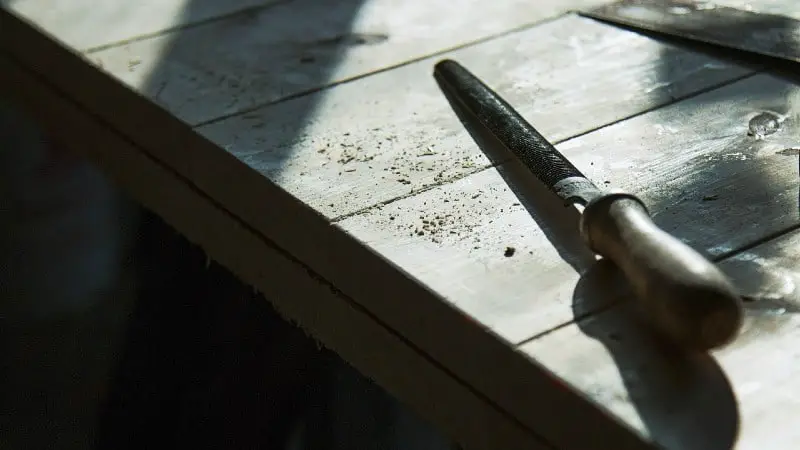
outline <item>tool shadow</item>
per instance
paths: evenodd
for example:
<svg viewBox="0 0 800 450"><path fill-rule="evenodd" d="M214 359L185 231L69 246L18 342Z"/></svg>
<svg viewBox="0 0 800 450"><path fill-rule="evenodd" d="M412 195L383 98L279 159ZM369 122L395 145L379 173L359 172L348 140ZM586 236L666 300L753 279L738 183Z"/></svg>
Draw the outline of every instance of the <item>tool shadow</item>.
<svg viewBox="0 0 800 450"><path fill-rule="evenodd" d="M649 437L662 448L688 450L728 450L734 448L739 433L740 421L737 401L730 382L722 369L711 355L704 353L686 352L670 346L656 337L638 314L630 293L624 293L620 302L617 294L621 285L625 291L626 283L618 269L607 260L600 260L582 275L573 293L573 312L576 317L585 317L575 322L583 333L601 342L614 360L627 396L637 413ZM593 312L603 308L609 309L588 317Z"/></svg>
<svg viewBox="0 0 800 450"><path fill-rule="evenodd" d="M671 347L654 335L636 312L626 281L618 268L607 260L597 260L584 244L578 232L578 211L572 207L566 207L539 182L514 160L498 166L498 170L564 260L581 275L571 298L574 321L583 333L603 344L616 365L627 398L634 407L650 439L663 448L687 450L728 450L733 448L738 436L739 424L738 404L730 382L722 369L711 355L703 353L687 353Z"/></svg>
<svg viewBox="0 0 800 450"><path fill-rule="evenodd" d="M670 347L648 331L648 327L638 319L633 308L626 282L617 267L605 260L600 260L587 248L579 234L580 212L574 207L566 205L535 177L488 131L475 125L476 121L443 89L459 119L543 232L559 254L581 276L574 291L572 306L575 322L582 332L602 343L614 360L627 396L640 418L650 439L663 448L687 450L725 450L733 448L739 429L739 415L737 403L730 382L714 359L708 354L682 352Z"/></svg>
<svg viewBox="0 0 800 450"><path fill-rule="evenodd" d="M730 382L714 358L708 354L681 352L658 339L636 313L627 284L618 268L607 260L598 260L584 245L578 232L578 211L572 207L566 207L539 182L514 161L499 165L498 170L565 261L581 275L572 296L572 309L575 322L582 332L603 344L615 363L626 394L651 439L663 448L687 450L728 450L733 448L738 436L739 424L738 404Z"/></svg>

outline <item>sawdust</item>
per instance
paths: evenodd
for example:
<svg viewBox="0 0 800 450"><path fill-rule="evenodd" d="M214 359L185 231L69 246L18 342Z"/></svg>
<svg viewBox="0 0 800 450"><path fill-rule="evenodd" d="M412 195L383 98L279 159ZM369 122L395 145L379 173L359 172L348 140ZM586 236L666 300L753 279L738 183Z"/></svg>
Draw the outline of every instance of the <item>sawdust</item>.
<svg viewBox="0 0 800 450"><path fill-rule="evenodd" d="M508 238L508 234L487 240L483 236L482 228L493 223L505 215L519 212L523 208L518 201L508 202L508 187L491 186L468 192L445 188L436 190L435 195L424 194L427 198L414 197L410 199L376 207L371 210L369 220L375 227L394 229L397 236L404 236L408 239L423 239L439 245L450 245L465 246L471 250L478 250L485 246L497 248L501 254L507 253L510 247L515 254L517 249L499 241Z"/></svg>
<svg viewBox="0 0 800 450"><path fill-rule="evenodd" d="M360 177L351 183L367 186L371 184L374 188L370 190L359 189L331 192L327 198L334 201L328 206L336 210L334 216L340 219L375 206L379 202L383 204L390 203L451 182L487 168L490 164L483 154L463 148L433 144L427 139L415 136L406 136L391 132L391 127L376 128L366 130L352 130L322 139L306 141L312 147L319 158L318 167L327 167L334 170L339 177ZM421 228L419 236L426 236L430 233ZM346 207L346 204L356 205L356 209ZM377 200L371 204L365 204L372 199ZM303 171L301 175L310 173ZM392 195L389 199L385 194Z"/></svg>
<svg viewBox="0 0 800 450"><path fill-rule="evenodd" d="M481 154L473 154L454 158L450 151L438 150L435 144L419 144L413 147L406 147L386 149L387 144L393 147L400 145L397 134L389 134L377 139L373 137L367 138L363 135L356 137L347 132L317 148L317 153L325 156L322 166L328 163L335 163L342 166L368 163L368 169L375 169L377 175L382 179L405 185L414 185L415 189L443 184L466 173L477 171L489 165ZM381 128L374 128L371 132L379 132Z"/></svg>

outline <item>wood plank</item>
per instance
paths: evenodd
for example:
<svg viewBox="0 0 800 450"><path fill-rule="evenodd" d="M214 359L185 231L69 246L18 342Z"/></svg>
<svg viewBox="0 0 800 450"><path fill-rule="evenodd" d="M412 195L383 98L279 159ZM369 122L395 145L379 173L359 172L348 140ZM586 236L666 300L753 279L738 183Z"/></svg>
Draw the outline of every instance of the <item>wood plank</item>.
<svg viewBox="0 0 800 450"><path fill-rule="evenodd" d="M754 241L773 231L797 225L797 161L786 156L793 154L799 136L795 117L784 122L782 130L759 141L747 135L749 119L763 108L789 112L788 102L799 88L772 77L760 75L564 143L559 147L593 178L636 191L651 205L657 222L696 247L717 255ZM572 319L576 313L571 304L585 301L574 293L579 274L592 264L591 257L582 247L567 212L514 164L501 166L517 183L530 212L512 203L520 201L508 191L502 175L491 170L348 219L338 224L350 233L496 333L512 341L530 339ZM522 418L527 413L525 401L477 379L475 385L492 393ZM455 214L441 225L424 229L422 220ZM516 248L515 256L508 258L503 255L508 244ZM422 237L408 232L417 228L426 231ZM514 385L510 392L521 392L525 386ZM589 308L577 314L588 314Z"/></svg>
<svg viewBox="0 0 800 450"><path fill-rule="evenodd" d="M576 218L515 163L500 166L522 195L521 201L508 188L502 175L494 168L447 185L347 219L337 224L457 307L503 338L513 342L523 342L571 321L576 315L573 304L585 301L574 291L580 276L594 261L578 238ZM799 89L773 77L760 75L563 143L559 148L593 179L637 192L650 205L657 223L692 245L716 256L753 242L772 232L797 225L797 162L790 157L799 138L796 119L784 121L782 130L760 141L747 135L749 117L765 108L788 112L786 102ZM492 386L492 380L476 378L475 386L488 392L521 418L531 409L521 395L525 382L513 383L501 389ZM517 249L512 257L505 257L508 246ZM590 307L577 314L591 314ZM424 220L437 223L426 227Z"/></svg>
<svg viewBox="0 0 800 450"><path fill-rule="evenodd" d="M518 419L525 427L539 431L547 440L563 447L590 448L602 442L615 442L616 448L641 448L641 444L631 438L628 430L616 422L611 421L569 390L560 389L558 381L482 326L475 326L463 313L388 261L337 228L329 226L327 220L296 200L259 173L199 136L189 133L185 125L145 100L132 96L104 75L89 68L79 59L12 18L0 16L0 32L11 40L0 39L0 44L23 39L32 50L24 53L5 47L15 58L39 74L70 73L71 77L52 77L47 81L71 94L77 103L100 116L99 120L139 146L150 157L162 163L194 188L202 191L224 208L336 286L371 314L465 382ZM545 404L558 404L577 421L585 424L579 436ZM487 371L486 367L503 368L503 375ZM81 80L79 85L64 85L68 80ZM186 158L186 149L192 149L194 157ZM453 351L469 347L469 352Z"/></svg>
<svg viewBox="0 0 800 450"><path fill-rule="evenodd" d="M461 177L489 166L489 162L457 120L432 76L433 58L325 91L241 115L203 127L197 130L328 218L336 218ZM581 17L569 16L445 56L461 61L498 90L551 139L560 140L579 134L749 73L746 69L657 43L653 40Z"/></svg>
<svg viewBox="0 0 800 450"><path fill-rule="evenodd" d="M90 113L77 106L10 59L0 55L0 86L3 94L48 127L47 132L74 151L92 157L137 200L154 211L242 279L251 284L275 305L276 309L359 369L456 439L478 449L492 450L498 448L544 450L551 449L541 439L498 408L488 399L461 381L392 330L387 328L340 291L318 277L267 239L244 224L146 154L125 138L115 133Z"/></svg>
<svg viewBox="0 0 800 450"><path fill-rule="evenodd" d="M418 325L420 330L414 331L414 341L420 342L423 341L429 346L435 346L437 351L436 354L437 359L448 360L445 357L448 349L458 348L457 345L469 347L474 351L467 356L450 356L448 362L452 368L458 368L463 369L468 367L472 367L472 373L479 371L485 372L483 364L480 368L474 368L474 360L484 362L491 367L510 367L507 372L514 375L522 374L528 386L527 391L525 389L513 391L513 395L520 399L530 399L530 397L525 397L524 392L534 392L538 394L543 391L547 393L537 396L540 398L551 398L558 395L548 391L544 387L549 385L541 380L541 376L536 379L532 379L526 371L531 371L537 368L535 365L529 364L524 367L524 370L519 368L519 360L513 359L503 350L492 352L499 348L493 344L481 343L473 347L472 344L479 339L472 340L468 339L461 339L466 335L470 335L470 332L465 329L463 325L453 327L451 335L440 339L439 342L435 342L431 339L425 339L420 336L428 332L428 338L432 338L436 334L441 334L440 330L444 328L442 324L449 325L447 320L440 319L443 315L436 316L435 314L430 316L436 318L436 323L425 323ZM365 286L356 286L352 278L348 283L344 283L349 291L359 293L362 302L367 299L374 298L376 294L384 293L384 297L377 299L380 301L385 301L386 305L378 305L384 316L390 319L393 324L409 324L420 321L420 316L427 317L426 313L432 309L436 310L438 307L441 314L442 309L437 306L424 306L417 308L414 303L419 297L419 290L401 283L382 283L388 277L378 277L374 276L376 270L379 272L385 269L386 265L381 262L378 268L369 266L364 268L360 275L369 281L358 280ZM348 262L352 263L353 260L373 261L374 257L367 257L366 253L362 251L359 253L358 249L351 249L352 244L350 241L344 241L337 236L330 236L336 244L330 244L325 241L325 238L330 237L326 234L320 233L322 237L309 239L309 235L295 236L295 238L302 238L309 241L306 245L310 247L315 246L319 247L320 242L325 242L333 249L316 249L321 254L320 258L329 257L331 258L324 261L331 266L342 266ZM260 200L258 205L251 205L251 211L256 211L260 210L259 206L268 202L282 206L280 202L275 201L276 197L284 201L279 195L271 196L267 195L263 196L257 195L252 195L255 190L245 197L251 201L254 197ZM534 413L530 412L530 405L526 405L529 411L522 415L527 423L536 423L535 416L545 416L552 413L552 411L545 412L540 410ZM224 178L225 170L223 168L222 173L215 176L206 179L215 179L221 181L228 181L232 179L243 181L243 185L248 185L248 178L246 177L236 177ZM569 441L570 437L565 436L568 432L563 425L550 432L561 438L562 442ZM178 129L170 122L166 119L163 123L159 121L159 123L164 125L163 129L172 130ZM288 211L292 213L301 209L299 208L292 209L290 208L285 209L277 208L279 212ZM387 294L386 293L386 285L390 285L398 288ZM554 418L540 422L554 426ZM604 422L598 420L594 422L590 421L588 422L596 425L589 425L590 428ZM448 312L451 321L454 323L457 317ZM196 147L183 145L175 147L183 149ZM168 137L162 144L171 144L170 139L176 139ZM508 366L494 363L512 361ZM393 309L406 309L395 315ZM130 136L131 128L125 128L124 132ZM141 113L145 108L135 108L137 113ZM297 213L302 218L312 222L308 217ZM296 222L291 222L291 228L297 228ZM512 390L503 387L502 389L507 389L508 395L512 395ZM589 436L597 436L592 434L595 430L589 430ZM259 187L265 191L270 190L262 185ZM489 383L489 378L483 378L484 383ZM535 388L538 382L539 390L531 388L533 385ZM193 144L196 142L187 138L188 142ZM213 158L209 160L216 162L221 160ZM213 169L219 169L223 165L217 165ZM102 94L108 94L108 90L103 90ZM278 227L276 228L280 231L286 232L286 229L282 230ZM491 382L496 385L496 377ZM580 411L581 408L575 407L575 411ZM198 173L203 174L203 168ZM197 172L189 171L193 174L197 174ZM151 152L151 147L146 150ZM445 329L451 330L450 326ZM286 218L282 215L280 219ZM211 170L211 167L204 170ZM163 140L163 136L158 137ZM569 404L569 402L564 402L564 404ZM462 371L466 373L467 369ZM474 373L472 376L477 377ZM168 135L171 133L163 133ZM223 157L222 161L226 161ZM238 166L234 166L238 170ZM253 178L249 178L251 182ZM263 179L260 183L264 183ZM570 439L578 439L574 437ZM346 242L346 245L341 243ZM349 249L353 251L348 252Z"/></svg>
<svg viewBox="0 0 800 450"><path fill-rule="evenodd" d="M800 109L785 102L800 90L784 81L762 74L565 142L558 146L591 180L637 193L650 207L655 223L714 258L798 223L797 167L792 158L778 153L800 145L800 132L794 118L784 122L781 131L760 140L748 135L748 120L764 109L786 114ZM580 274L593 260L577 234L577 212L565 208L515 163L484 171L450 184L341 221L338 225L510 342L519 342L571 320L574 314L570 307L572 292ZM503 172L518 185L522 200L508 188ZM514 257L505 257L507 246L517 249Z"/></svg>
<svg viewBox="0 0 800 450"><path fill-rule="evenodd" d="M491 5L477 0L439 0L420 3L395 0L350 0L331 3L314 0L294 0L289 2L176 33L136 42L91 54L92 60L133 89L145 95L190 124L197 124L245 110L334 83L354 78L500 33L553 16L572 6L582 7L600 3L596 0L547 1L539 8L529 8L526 0L508 0ZM304 122L307 116L294 119Z"/></svg>
<svg viewBox="0 0 800 450"><path fill-rule="evenodd" d="M481 326L477 326L445 301L392 264L329 224L327 220L207 140L189 132L186 125L156 106L123 90L109 77L92 69L73 53L68 52L33 29L0 11L0 33L11 40L0 39L0 44L18 40L26 42L31 51L12 54L14 59L39 74L70 73L71 77L42 77L58 91L67 88L76 104L92 112L96 119L135 144L150 158L162 164L184 183L204 193L212 186L236 189L247 194L210 198L219 208L224 209L308 267L308 276L315 280L316 274L335 283L336 287L411 345L417 348L503 410L509 404L515 408L510 410L523 426L547 434L546 439L563 445L590 449L602 442L615 442L619 449L642 449L640 440L632 438L630 432L568 389L563 389L557 380ZM579 436L554 414L552 408L539 408L546 404L557 404L585 426ZM501 367L509 383L497 383L499 374L486 372L485 367ZM184 155L187 148L194 152L194 158L178 158L182 172L176 170L173 157ZM82 84L72 91L62 83L66 80L80 80ZM113 115L101 106L102 105L116 105ZM227 235L218 233L213 239L226 241ZM263 262L258 262L255 270L264 270ZM534 404L522 400L537 398ZM122 184L135 182L128 177ZM115 147L105 149L113 155ZM59 66L59 71L45 70ZM469 352L454 350L468 348Z"/></svg>
<svg viewBox="0 0 800 450"><path fill-rule="evenodd" d="M654 347L645 327L631 320L631 303L624 304L538 339L522 347L523 351L552 369L569 383L667 449L793 449L800 435L796 427L785 426L798 418L800 380L796 363L799 356L796 343L800 337L799 294L800 232L796 231L725 260L721 265L741 287L744 292L763 299L752 304L744 331L732 345L709 356L676 357ZM608 302L602 295L604 285L619 275L612 266L600 264L582 278L580 291L592 294L596 302Z"/></svg>
<svg viewBox="0 0 800 450"><path fill-rule="evenodd" d="M281 0L142 0L130 2L114 0L3 0L0 4L33 22L75 49L84 50L106 46L144 36L175 29L276 2Z"/></svg>

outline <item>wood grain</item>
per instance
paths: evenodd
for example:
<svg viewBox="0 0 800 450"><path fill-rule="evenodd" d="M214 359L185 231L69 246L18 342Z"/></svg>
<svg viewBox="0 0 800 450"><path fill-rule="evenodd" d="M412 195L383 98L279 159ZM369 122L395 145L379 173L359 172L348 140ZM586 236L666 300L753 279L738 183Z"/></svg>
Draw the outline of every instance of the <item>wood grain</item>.
<svg viewBox="0 0 800 450"><path fill-rule="evenodd" d="M475 0L439 0L420 3L397 0L350 0L331 2L316 0L295 0L206 25L93 53L91 59L131 88L145 95L188 123L197 124L229 115L334 83L365 75L454 47L508 31L555 15L570 7L583 7L600 3L596 0L547 1L537 8L526 7L526 0L509 0L491 5ZM300 116L293 119L303 122L308 118Z"/></svg>
<svg viewBox="0 0 800 450"><path fill-rule="evenodd" d="M357 304L265 238L237 219L115 132L10 59L0 56L4 69L0 74L0 92L47 126L48 133L75 151L93 158L137 200L154 211L217 260L264 295L284 317L298 324L361 371L418 411L455 439L469 444L471 448L491 450L497 448L545 450L552 448L532 432L451 373L395 332L382 324Z"/></svg>
<svg viewBox="0 0 800 450"><path fill-rule="evenodd" d="M1 4L32 21L76 50L89 50L202 22L240 11L266 5L280 0L142 0L131 2L112 0L4 0Z"/></svg>
<svg viewBox="0 0 800 450"><path fill-rule="evenodd" d="M325 91L201 127L198 131L311 207L330 218L336 218L458 178L486 167L490 163L457 120L431 75L435 58L426 60ZM547 136L556 141L580 134L749 73L746 69L664 45L630 32L619 30L582 17L568 16L537 27L445 55L463 63L515 105ZM297 125L313 110L302 126Z"/></svg>
<svg viewBox="0 0 800 450"><path fill-rule="evenodd" d="M641 448L640 444L630 438L624 428L598 415L593 407L568 390L556 390L557 383L537 364L514 352L505 341L482 327L473 325L462 315L463 307L454 308L395 265L404 262L393 254L393 263L361 246L336 227L328 227L326 219L288 196L254 167L249 167L208 141L189 133L188 127L85 66L84 62L1 15L0 42L12 57L39 74L48 74L50 82L69 94L78 105L100 117L95 120L115 129L121 138L120 142L131 141L150 162L160 164L171 173L155 182L125 175L127 169L138 166L116 155L118 142L106 140L107 149L98 151L96 157L116 173L124 185L149 193L148 201L161 204L160 213L171 217L176 226L188 235L195 233L193 240L202 241L216 258L227 264L242 268L237 272L245 279L268 278L262 272L273 263L260 254L246 260L238 254L248 248L265 250L250 242L232 246L240 227L253 234L267 236L289 254L305 263L353 299L371 320L379 319L388 330L402 333L402 340L426 353L447 371L458 374L470 387L519 420L523 427L541 430L550 440L564 447L589 448L607 439L621 441L615 448ZM194 213L167 181L172 177L181 181L174 186L193 187L204 194L217 210L224 210L241 221L238 227L210 227L200 234L198 223L211 222L215 215L205 210ZM362 341L346 341L351 347L353 359L362 358L366 367L375 355L359 353L358 344L372 336L352 334L352 323L345 328L335 314L323 315L318 304L310 305L305 319L311 328L334 330L348 339L356 337ZM538 271L554 260L557 269L550 273L553 280L570 282L560 271L561 266L555 256L542 253L542 259L528 265L530 271ZM78 143L88 143L86 135L94 138L96 131L81 136L75 123L60 126L63 136ZM649 74L682 74L680 61L694 56L684 56ZM272 281L281 279L280 289L297 286L303 277L292 278L284 273L271 273ZM658 78L652 84L643 77L627 84L629 88L647 90L670 78ZM545 404L559 404L575 420L566 423ZM730 110L730 102L717 104L718 112L709 106L710 116ZM707 60L701 64L711 73L719 70L718 62ZM427 407L435 407L419 392L408 392ZM473 278L485 277L491 266L485 263L483 271L472 272ZM619 93L604 90L597 98L615 98ZM703 139L703 134L682 135L681 143L691 142L691 135ZM469 210L495 215L497 210L491 207L485 210L479 208ZM574 431L574 423L586 424L579 437ZM646 142L645 136L637 135L628 145ZM355 239L369 241L369 233L359 231ZM486 229L488 238L504 241L505 235L492 234ZM22 51L13 42L25 42L29 49ZM437 412L433 409L446 422L451 411ZM786 180L777 172L778 190ZM652 198L671 198L668 190ZM487 371L486 367L500 368L502 375ZM374 242L369 242L385 255L389 252ZM540 329L523 324L532 335ZM38 103L42 115L48 102L42 101ZM763 99L762 94L753 93L753 102ZM127 69L131 61L122 59L121 67ZM528 220L528 226L533 230L541 226ZM421 261L415 261L411 271L416 278L416 267ZM398 234L391 230L392 239L399 243ZM374 228L377 221L372 219L365 225ZM560 118L556 111L549 109L546 113ZM44 119L56 124L54 117L45 115ZM579 258L568 256L578 268ZM762 191L759 187L752 192L770 192L768 186ZM547 243L540 238L536 242L544 248ZM537 285L529 285L528 291L539 290ZM705 129L702 121L693 131ZM382 344L376 340L376 346L389 348L389 344ZM653 123L650 132L657 128L663 123ZM761 217L752 212L746 219ZM583 74L594 69L581 67ZM489 292L493 299L499 298L495 292ZM391 374L384 373L383 377L390 381ZM652 64L657 65L658 57L653 57ZM653 103L647 107L655 107L664 103ZM430 212L432 207L423 209L423 214ZM454 125L452 131L464 132ZM516 281L509 280L509 286L515 286ZM459 181L467 184L472 177ZM562 256L570 253L560 248ZM314 290L309 296L322 294ZM674 158L685 163L694 161ZM733 79L722 77L717 82ZM466 347L470 352L457 352ZM585 116L577 113L578 121ZM227 142L216 141L221 147ZM403 199L391 205L401 205ZM187 157L188 148L194 153ZM696 91L688 88L686 94ZM457 259L464 255L456 252ZM326 188L336 184L328 182ZM701 141L695 147L702 148Z"/></svg>
<svg viewBox="0 0 800 450"><path fill-rule="evenodd" d="M138 144L145 156L161 164L184 183L201 192L210 185L248 193L243 196L227 196L222 199L208 197L217 207L243 219L242 223L271 240L288 255L326 279L333 280L339 290L352 298L374 318L449 371L502 409L509 404L514 408L508 411L525 427L546 433L546 439L563 445L590 448L600 442L616 442L619 448L641 448L640 442L632 437L627 429L612 421L573 392L559 388L561 384L540 366L532 363L502 340L475 323L407 274L328 223L326 219L298 201L263 177L198 135L190 133L186 125L156 106L123 90L115 81L89 67L78 57L14 18L0 12L0 31L11 40L0 39L0 43L23 41L33 50L27 53L12 53L14 59L37 74L54 73L47 68L58 67L76 77L43 77L54 89L64 91L64 79L81 80L80 88L71 92L73 101L126 140ZM545 404L558 404L573 417L586 425L578 436L549 409L539 408ZM509 379L525 381L521 387L511 383L497 383L497 375L486 371L485 367L502 367ZM164 160L184 154L188 147L195 153L193 158L179 158L186 177ZM121 179L120 184L140 183L153 184L146 176ZM116 105L115 114L98 114L97 105ZM228 238L224 232L208 237L223 244ZM180 202L175 202L176 215L185 210ZM279 276L274 279L294 284L293 279ZM113 160L116 148L104 148ZM265 270L260 260L252 270ZM77 139L78 133L63 139ZM336 321L333 316L319 320ZM535 403L520 400L537 398ZM101 160L101 165L111 164Z"/></svg>
<svg viewBox="0 0 800 450"><path fill-rule="evenodd" d="M800 110L786 103L799 89L783 81L762 74L565 142L558 146L586 175L598 183L634 192L648 204L657 225L714 258L798 223L797 168L793 158L779 153L800 146L800 136L794 117L784 122L781 131L760 140L748 135L749 118L766 109L787 114ZM519 165L510 163L435 189L341 221L338 225L509 341L520 342L573 319L572 292L579 276L594 260L578 237L577 213L565 208ZM509 189L504 174L514 185L520 197ZM516 249L513 257L504 256L508 247Z"/></svg>
<svg viewBox="0 0 800 450"><path fill-rule="evenodd" d="M12 18L2 16L3 43L24 41L33 51L21 52L7 45L6 52L38 74L69 73L75 76L47 78L56 88L69 93L77 104L90 111L125 138L137 144L144 153L173 171L173 175L208 195L221 209L225 209L339 288L373 316L451 372L463 378L464 382L518 419L524 426L541 432L547 440L564 447L590 448L602 442L616 442L616 448L641 448L639 442L631 437L627 429L599 414L596 408L571 391L558 388L559 383L540 366L528 360L480 324L471 321L458 309L388 261L337 228L328 226L327 220L296 200L263 176L201 137L190 133L186 125L140 97L133 96L103 74L92 69L81 60ZM577 421L585 424L579 436L550 409L540 407L546 404L558 404ZM503 368L505 383L497 383L498 374L486 372L485 367ZM714 61L705 59L702 63L710 71L716 70ZM226 234L217 234L212 239L226 241ZM64 84L70 80L81 80L79 85ZM264 270L260 261L253 270ZM192 157L186 157L186 149L192 149ZM122 185L135 182L128 177ZM468 347L469 352L454 351Z"/></svg>
<svg viewBox="0 0 800 450"><path fill-rule="evenodd" d="M731 346L708 356L675 357L653 346L647 330L630 320L629 302L546 336L522 347L523 351L554 370L561 377L656 442L668 449L729 449L734 447L740 450L794 448L800 433L793 427L781 426L798 418L797 349L800 276L797 269L800 265L800 232L796 231L725 260L720 266L742 286L743 292L761 299L752 304L744 332ZM596 267L582 279L581 289L601 301L603 287L619 276L612 267ZM570 348L569 352L557 351L566 347Z"/></svg>

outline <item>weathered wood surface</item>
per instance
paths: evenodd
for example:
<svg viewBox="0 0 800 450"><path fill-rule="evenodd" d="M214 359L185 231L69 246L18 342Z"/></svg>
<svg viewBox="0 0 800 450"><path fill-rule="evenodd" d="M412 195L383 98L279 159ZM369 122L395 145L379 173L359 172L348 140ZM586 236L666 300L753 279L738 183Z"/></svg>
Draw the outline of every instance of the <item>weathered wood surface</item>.
<svg viewBox="0 0 800 450"><path fill-rule="evenodd" d="M508 31L550 17L570 7L583 7L600 3L596 0L573 0L561 3L546 2L538 8L528 8L526 0L512 0L491 4L474 0L410 2L398 0L352 0L329 2L314 0L293 0L172 34L167 34L92 53L90 59L133 89L145 95L190 124L206 122L338 82L358 77ZM306 122L311 111L306 112L292 119Z"/></svg>
<svg viewBox="0 0 800 450"><path fill-rule="evenodd" d="M352 242L333 228L311 233L315 239L297 233L297 221L289 221L286 225L292 239L306 248L289 248L290 252L359 301L368 303L367 308L391 326L460 376L469 377L467 381L500 402L529 427L541 427L550 430L548 438L565 445L579 446L586 439L614 436L615 440L625 441L620 430L573 401L572 413L586 418L588 426L581 437L558 425L561 421L537 408L532 409L525 399L545 391L566 408L569 403L564 392L546 388L551 383L536 366L530 366L508 351L502 341L486 341L487 335L464 320L459 312L429 293L409 283L404 275L386 266L372 254L354 246ZM747 74L746 70L728 67L716 61L654 44L631 33L609 30L613 34L638 41L644 48L644 56L632 51L633 58L643 58L641 65L644 74L633 74L618 91L632 93L602 98L624 99L607 110L606 122L586 123L572 133L583 132L671 101L671 84L675 96L686 95ZM275 235L263 226L274 227L276 220L286 221L275 213L292 210L278 207L263 209L264 199L275 199L267 191L260 195L266 180L253 178L251 182L244 182L249 173L220 159L218 153L203 155L201 146L188 146L199 155L197 159L186 159L183 145L167 149L172 154L156 153L170 165L189 175L194 182L207 187L224 188L222 203L233 210L244 212L248 220L270 237ZM474 366L475 359L494 367L517 367L525 374L523 390L498 387L494 376ZM591 107L591 102L575 105L560 98L557 90L549 106L539 97L536 104L544 111L543 115L585 117L581 114ZM586 79L598 82L594 87L606 95L605 87L597 78L616 79L620 72L599 64L584 68ZM638 109L629 110L623 115L616 115L627 103L643 93ZM677 65L661 77L662 59L673 51L680 53L663 59ZM530 80L524 68L518 71L511 84ZM473 350L471 355L456 354L451 349L467 345ZM451 132L461 133L465 143L469 145L465 133L456 122L451 122ZM695 88L684 78L687 73L701 85ZM607 57L618 56L612 39ZM346 108L329 109L329 119ZM570 18L588 26L597 25L589 20ZM451 114L446 105L440 104L439 113ZM604 42L595 35L586 38L590 42ZM574 60L570 58L561 63L571 69ZM559 113L560 105L567 105L573 109ZM420 74L430 80L430 67ZM440 95L434 90L429 90L430 99ZM596 33L605 33L607 28L597 26ZM569 46L569 36L561 35L561 39ZM683 61L688 61L695 70L688 70ZM446 337L441 335L441 329L451 330ZM489 319L473 317L481 324ZM414 126L428 123L425 117ZM544 80L552 75L539 72ZM656 98L656 103L648 103L647 98ZM214 138L220 145L227 146L222 140ZM675 88L686 85L687 92ZM385 286L394 286L389 294ZM320 184L329 190L331 184ZM353 261L364 261L354 267ZM473 146L473 154L481 156ZM405 134L414 128L405 127ZM234 178L240 183L229 183ZM482 54L473 56L477 61ZM563 132L567 138L571 132Z"/></svg>
<svg viewBox="0 0 800 450"><path fill-rule="evenodd" d="M193 25L228 15L275 3L280 0L143 0L128 2L124 1L92 0L2 0L1 4L32 21L73 48L82 51L97 49L150 35L177 31L181 28Z"/></svg>
<svg viewBox="0 0 800 450"><path fill-rule="evenodd" d="M522 343L570 320L575 287L592 260L570 233L571 219L553 202L516 198L462 129L431 81L433 58L225 120L221 117L309 90L317 89L506 31L517 22L503 22L497 29L451 40L440 36L430 48L418 41L393 48L393 39L380 40L369 27L354 28L359 46L332 33L338 49L313 56L320 65L282 71L300 78L272 78L278 90L259 90L251 46L244 45L246 57L225 56L225 70L191 81L212 58L166 50L190 44L217 40L200 32L229 23L241 39L253 38L242 16L181 31L176 43L157 37L95 53L105 70L189 123L218 121L199 130L216 145L192 135L185 126L88 70L85 63L64 56L40 58L57 53L49 44L30 38L34 50L24 52L4 40L5 51L40 74L69 73L74 77L53 77L48 80L115 128L122 143L126 138L139 147L142 171L169 171L177 186L194 186L186 196L205 206L187 207L177 194L157 194L140 179L124 175L122 157L98 148L95 156L119 175L125 185L248 281L263 287L276 305L291 308L295 301L285 289L309 269L336 285L366 317L377 317L388 334L400 333L408 351L438 363L454 384L464 383L504 414L514 416L523 429L539 431L563 448L587 448L605 439L619 439L614 448L641 448L616 425L599 416L577 396L557 389L538 364L511 350L507 342ZM780 132L758 141L747 136L747 120L764 109L788 114L787 83L759 75L564 143L560 146L591 177L639 192L652 204L658 223L712 255L723 255L796 223L797 202L794 151L797 135L793 119L785 121ZM572 16L447 54L465 63L507 97L549 137L560 141L679 99L747 76L751 72ZM349 329L369 326L332 313L327 318L310 303L286 313L328 333L333 347L382 382L403 384L378 366L361 340L341 337L341 323L347 323L348 335L367 337ZM276 278L263 273L268 249L235 235L243 230L275 243L275 252L300 267L297 278L284 276L287 285L271 286ZM413 17L379 11L375 1L357 23L382 23L383 17ZM138 54L155 48L149 57L176 62L164 71ZM87 144L92 141L61 125L63 136ZM294 64L288 45L274 53L286 64ZM265 12L250 16L252 28L272 19ZM547 405L557 404L574 419L567 423ZM521 191L531 193L538 188L523 174ZM270 180L322 215L318 216L274 186ZM204 225L205 216L215 217L208 204L217 209L217 226ZM468 324L462 312L501 337ZM631 415L619 414L631 426L642 428ZM450 411L435 410L432 414L447 422ZM502 13L517 20L520 11L510 7ZM262 97L237 101L238 91ZM431 408L424 398L412 398L417 407ZM580 315L593 310L579 298ZM172 74L181 82L167 93ZM512 164L503 164L500 171L519 172ZM548 350L570 348L567 339ZM535 61L529 56L560 48ZM515 247L514 256L504 257L507 246ZM575 24L555 33L561 23ZM574 423L585 425L578 436ZM169 185L166 174L158 184Z"/></svg>
<svg viewBox="0 0 800 450"><path fill-rule="evenodd" d="M793 116L799 110L786 102L800 94L800 89L779 79L758 75L562 143L558 147L592 180L637 193L648 204L658 225L713 257L728 253L793 225L798 221L797 169L794 158L779 152L800 146L800 134L794 120L786 120L779 132L762 139L748 135L750 118L765 110ZM513 163L492 168L429 191L341 221L337 224L511 342L521 342L573 319L572 292L579 276L594 260L578 236L575 214L547 195L536 181ZM517 187L522 199L509 189L503 171ZM511 258L504 255L508 246L517 250Z"/></svg>
<svg viewBox="0 0 800 450"><path fill-rule="evenodd" d="M330 218L339 217L477 172L490 164L455 117L431 75L436 58L426 60L312 95L258 110L199 128L200 132L310 206ZM618 30L585 17L569 16L501 38L444 55L462 62L499 91L547 136L556 141L580 134L745 75L749 71L699 55L669 47L631 32ZM306 120L300 130L296 123Z"/></svg>
<svg viewBox="0 0 800 450"><path fill-rule="evenodd" d="M784 426L797 418L800 387L798 379L798 312L800 308L798 267L800 263L800 232L796 231L727 259L721 265L740 285L744 292L760 299L752 303L744 331L734 344L709 356L675 357L654 347L647 333L630 318L630 303L626 302L602 313L569 326L523 346L522 350L555 371L558 375L646 435L668 449L707 450L736 448L742 450L794 448L800 435L796 427ZM598 304L612 300L603 293L617 281L618 272L609 266L598 266L581 280L578 289Z"/></svg>

